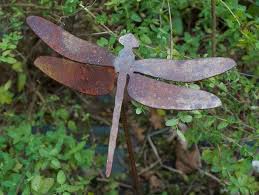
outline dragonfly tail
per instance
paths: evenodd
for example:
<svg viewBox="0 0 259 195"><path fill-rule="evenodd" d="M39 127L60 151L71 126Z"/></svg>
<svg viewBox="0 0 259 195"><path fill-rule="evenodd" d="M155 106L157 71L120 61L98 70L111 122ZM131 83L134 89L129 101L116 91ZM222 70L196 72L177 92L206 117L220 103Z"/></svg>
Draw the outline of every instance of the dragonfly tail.
<svg viewBox="0 0 259 195"><path fill-rule="evenodd" d="M114 152L115 150L117 137L119 125L119 122L121 110L124 95L124 91L126 84L127 78L127 74L125 73L119 73L118 79L117 82L117 89L115 99L115 105L113 113L112 125L110 135L109 141L108 154L106 166L106 177L109 177L111 173L113 161Z"/></svg>

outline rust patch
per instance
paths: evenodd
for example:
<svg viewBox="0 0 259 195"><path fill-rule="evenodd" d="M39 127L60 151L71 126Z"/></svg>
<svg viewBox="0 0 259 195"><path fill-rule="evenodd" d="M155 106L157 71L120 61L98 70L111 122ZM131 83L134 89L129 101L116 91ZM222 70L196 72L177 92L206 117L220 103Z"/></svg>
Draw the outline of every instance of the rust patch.
<svg viewBox="0 0 259 195"><path fill-rule="evenodd" d="M212 94L205 91L176 86L171 84L169 84L152 79L139 74L134 73L130 75L128 87L128 93L130 97L139 102L150 107L157 108L168 109L185 110L204 109L213 108L221 105L220 99L216 96Z"/></svg>
<svg viewBox="0 0 259 195"><path fill-rule="evenodd" d="M211 77L222 73L232 68L236 65L235 61L229 58L217 57L211 58L204 58L189 60L177 60L155 59L149 59L139 60L135 61L134 66L134 71L155 77L163 78L163 79L176 81L189 82L196 81Z"/></svg>
<svg viewBox="0 0 259 195"><path fill-rule="evenodd" d="M30 27L42 40L54 50L60 54L72 60L77 61L82 63L93 64L98 65L113 66L114 55L113 55L105 49L84 40L78 38L64 30L62 28L47 20L37 16L31 16L27 18L27 22Z"/></svg>
<svg viewBox="0 0 259 195"><path fill-rule="evenodd" d="M41 56L36 59L34 63L38 68L53 79L67 86L86 94L91 95L103 95L109 93L114 87L115 73L113 68L109 67L101 67L84 64L79 63L64 59L53 57L45 56Z"/></svg>

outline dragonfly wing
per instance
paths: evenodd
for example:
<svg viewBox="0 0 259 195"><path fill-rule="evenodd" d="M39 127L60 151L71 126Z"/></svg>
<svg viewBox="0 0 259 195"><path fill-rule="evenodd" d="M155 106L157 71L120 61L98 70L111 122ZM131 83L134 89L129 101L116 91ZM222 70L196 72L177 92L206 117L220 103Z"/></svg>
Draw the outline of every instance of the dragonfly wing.
<svg viewBox="0 0 259 195"><path fill-rule="evenodd" d="M64 30L60 27L49 21L43 18L36 16L29 16L27 19L27 23L36 34L49 46L57 52L62 55L72 60L77 61L82 63L93 64L98 65L113 66L113 61L115 57L109 52L107 50L96 45L78 38Z"/></svg>
<svg viewBox="0 0 259 195"><path fill-rule="evenodd" d="M229 58L217 57L211 58L204 58L189 60L177 60L155 59L149 59L139 60L135 61L134 67L134 71L155 77L164 78L162 79L170 80L186 82L196 81L211 77L222 73L232 68L236 65L235 61Z"/></svg>
<svg viewBox="0 0 259 195"><path fill-rule="evenodd" d="M100 67L91 65L83 64L68 60L60 58L45 56L40 56L35 60L34 64L42 71L50 77L55 80L69 87L86 94L91 95L103 95L108 93L112 90L114 86L115 74L113 67Z"/></svg>
<svg viewBox="0 0 259 195"><path fill-rule="evenodd" d="M220 99L216 96L206 91L198 90L182 87L177 86L152 79L139 74L134 73L130 75L128 87L128 93L130 97L139 102L150 107L157 108L167 109L186 110L205 109L217 107L221 105Z"/></svg>

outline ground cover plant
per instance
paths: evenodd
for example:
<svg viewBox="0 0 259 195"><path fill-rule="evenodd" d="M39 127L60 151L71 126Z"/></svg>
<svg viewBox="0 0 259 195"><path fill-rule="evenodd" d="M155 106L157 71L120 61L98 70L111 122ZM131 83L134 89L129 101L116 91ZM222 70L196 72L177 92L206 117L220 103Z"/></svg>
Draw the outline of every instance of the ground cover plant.
<svg viewBox="0 0 259 195"><path fill-rule="evenodd" d="M140 47L135 51L138 58L190 59L212 55L212 26L210 0L200 1L152 0L154 1L136 0L128 1L124 0L90 1L68 0L59 1L43 0L28 1L2 0L0 6L0 146L0 194L74 194L131 193L131 180L127 173L118 169L108 180L102 173L106 160L105 153L100 152L100 144L109 142L105 136L111 123L113 103L113 98L108 96L96 99L88 96L84 96L59 85L45 76L33 66L33 60L40 54L57 55L37 38L25 23L25 18L30 15L37 15L45 17L81 38L95 42L117 54L121 47L117 40L118 36L131 32L140 40ZM203 88L218 95L224 103L222 107L206 111L179 112L149 109L135 102L131 102L129 112L131 112L129 120L137 159L137 166L144 194L254 194L259 191L258 175L252 170L252 160L259 160L258 149L258 82L259 72L258 68L259 42L259 1L216 0L217 29L216 36L216 56L232 57L238 64L237 69L205 81L186 84L192 88ZM119 137L119 145L124 153L125 145L123 131ZM122 165L127 166L127 158Z"/></svg>

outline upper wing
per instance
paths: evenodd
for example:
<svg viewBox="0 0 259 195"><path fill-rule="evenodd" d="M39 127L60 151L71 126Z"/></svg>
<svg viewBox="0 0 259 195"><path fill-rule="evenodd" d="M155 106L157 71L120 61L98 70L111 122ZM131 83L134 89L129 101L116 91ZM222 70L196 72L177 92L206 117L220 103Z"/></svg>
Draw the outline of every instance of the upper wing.
<svg viewBox="0 0 259 195"><path fill-rule="evenodd" d="M115 74L113 67L98 67L90 65L84 64L79 63L64 59L60 58L44 56L40 56L35 60L34 64L41 70L49 76L55 80L67 86L86 94L93 95L103 95L108 93L112 90L114 86Z"/></svg>
<svg viewBox="0 0 259 195"><path fill-rule="evenodd" d="M169 84L152 79L139 74L134 73L130 75L128 87L128 93L130 97L141 103L150 107L157 108L168 109L185 110L204 109L217 107L221 105L220 99L216 96L212 94L205 91L176 86L171 84Z"/></svg>
<svg viewBox="0 0 259 195"><path fill-rule="evenodd" d="M139 60L135 61L134 66L134 71L148 75L161 78L168 80L180 81L184 82L188 82L200 80L220 74L232 68L236 65L235 61L229 58L217 57L211 58L204 58L189 60L176 60L154 59L149 59Z"/></svg>
<svg viewBox="0 0 259 195"><path fill-rule="evenodd" d="M109 66L113 66L113 61L115 57L109 52L107 50L96 45L78 38L64 30L62 28L47 20L37 16L29 16L27 19L27 23L36 34L48 45L57 52L62 55L68 58L78 62L92 64Z"/></svg>

